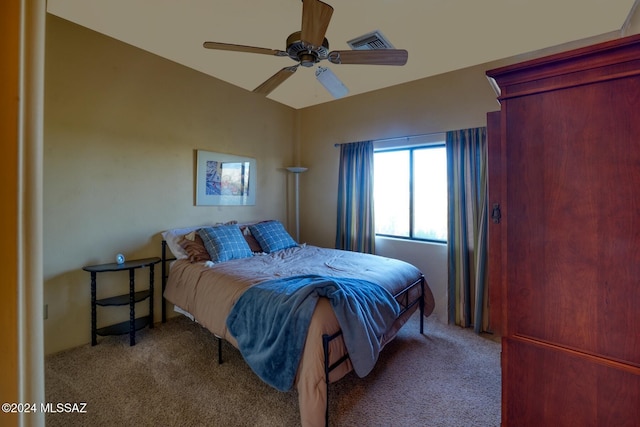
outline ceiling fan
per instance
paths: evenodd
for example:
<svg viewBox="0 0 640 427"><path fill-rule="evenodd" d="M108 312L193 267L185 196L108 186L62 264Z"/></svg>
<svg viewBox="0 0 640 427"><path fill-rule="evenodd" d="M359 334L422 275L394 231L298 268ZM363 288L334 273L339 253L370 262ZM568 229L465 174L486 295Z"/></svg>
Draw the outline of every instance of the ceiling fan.
<svg viewBox="0 0 640 427"><path fill-rule="evenodd" d="M408 56L408 51L401 49L356 50L343 50L329 51L329 44L325 36L333 11L333 7L319 0L303 0L301 31L295 32L288 37L286 43L286 50L281 50L207 41L203 43L204 47L210 49L262 54L276 56L289 57L299 64L283 68L252 91L266 96L295 73L299 66L310 67L325 59L334 64L394 65L399 66L406 64ZM316 76L327 69L320 66Z"/></svg>

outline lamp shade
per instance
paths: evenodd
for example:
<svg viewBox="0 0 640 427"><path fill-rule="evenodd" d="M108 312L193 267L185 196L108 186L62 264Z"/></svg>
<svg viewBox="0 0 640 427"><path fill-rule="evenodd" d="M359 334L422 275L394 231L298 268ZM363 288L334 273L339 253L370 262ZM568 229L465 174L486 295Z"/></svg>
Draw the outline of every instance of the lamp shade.
<svg viewBox="0 0 640 427"><path fill-rule="evenodd" d="M296 173L300 173L304 172L309 168L297 166L293 166L291 167L287 167L287 169L289 172Z"/></svg>

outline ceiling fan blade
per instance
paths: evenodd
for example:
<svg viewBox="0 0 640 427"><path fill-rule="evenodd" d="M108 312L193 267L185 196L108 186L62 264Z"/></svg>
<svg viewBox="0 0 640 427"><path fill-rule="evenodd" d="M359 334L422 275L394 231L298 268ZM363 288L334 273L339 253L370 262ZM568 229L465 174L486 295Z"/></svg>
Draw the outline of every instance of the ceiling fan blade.
<svg viewBox="0 0 640 427"><path fill-rule="evenodd" d="M262 94L266 96L270 93L286 80L293 75L297 69L298 65L294 66L286 67L280 70L275 74L252 91L255 93Z"/></svg>
<svg viewBox="0 0 640 427"><path fill-rule="evenodd" d="M325 36L333 11L333 7L319 0L303 0L302 22L301 33L301 40L316 47L322 46Z"/></svg>
<svg viewBox="0 0 640 427"><path fill-rule="evenodd" d="M408 57L408 51L401 49L378 49L376 50L355 50L333 51L329 53L328 57L329 61L335 64L358 64L381 65L392 65L401 66L406 64Z"/></svg>
<svg viewBox="0 0 640 427"><path fill-rule="evenodd" d="M257 47L241 45L223 43L213 42L208 41L203 43L203 47L210 49L232 51L250 53L254 53L270 55L275 56L287 56L286 52L280 50Z"/></svg>

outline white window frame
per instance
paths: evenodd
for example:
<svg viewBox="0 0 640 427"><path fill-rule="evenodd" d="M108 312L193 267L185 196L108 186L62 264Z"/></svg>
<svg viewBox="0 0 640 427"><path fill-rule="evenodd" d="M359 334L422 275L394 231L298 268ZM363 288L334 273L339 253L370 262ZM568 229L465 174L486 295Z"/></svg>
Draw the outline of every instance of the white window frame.
<svg viewBox="0 0 640 427"><path fill-rule="evenodd" d="M394 151L401 150L417 149L433 147L446 147L446 132L424 135L404 137L400 138L384 139L374 141L374 152ZM411 175L409 181L411 187L410 191L409 210L409 236L404 236L388 234L376 233L376 237L384 237L400 239L421 242L447 244L446 240L420 238L414 237L413 198L413 167L411 164Z"/></svg>

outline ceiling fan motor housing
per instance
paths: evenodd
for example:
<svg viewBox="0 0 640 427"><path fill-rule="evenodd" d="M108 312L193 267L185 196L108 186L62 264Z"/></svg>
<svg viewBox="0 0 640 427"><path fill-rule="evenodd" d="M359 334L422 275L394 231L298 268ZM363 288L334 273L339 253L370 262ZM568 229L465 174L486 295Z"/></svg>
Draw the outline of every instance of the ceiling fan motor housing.
<svg viewBox="0 0 640 427"><path fill-rule="evenodd" d="M287 39L287 46L286 51L289 57L295 61L299 62L303 67L310 67L321 60L327 59L329 52L329 45L328 40L324 38L322 46L318 47L308 44L302 41L300 36L302 32L298 31L290 35Z"/></svg>

